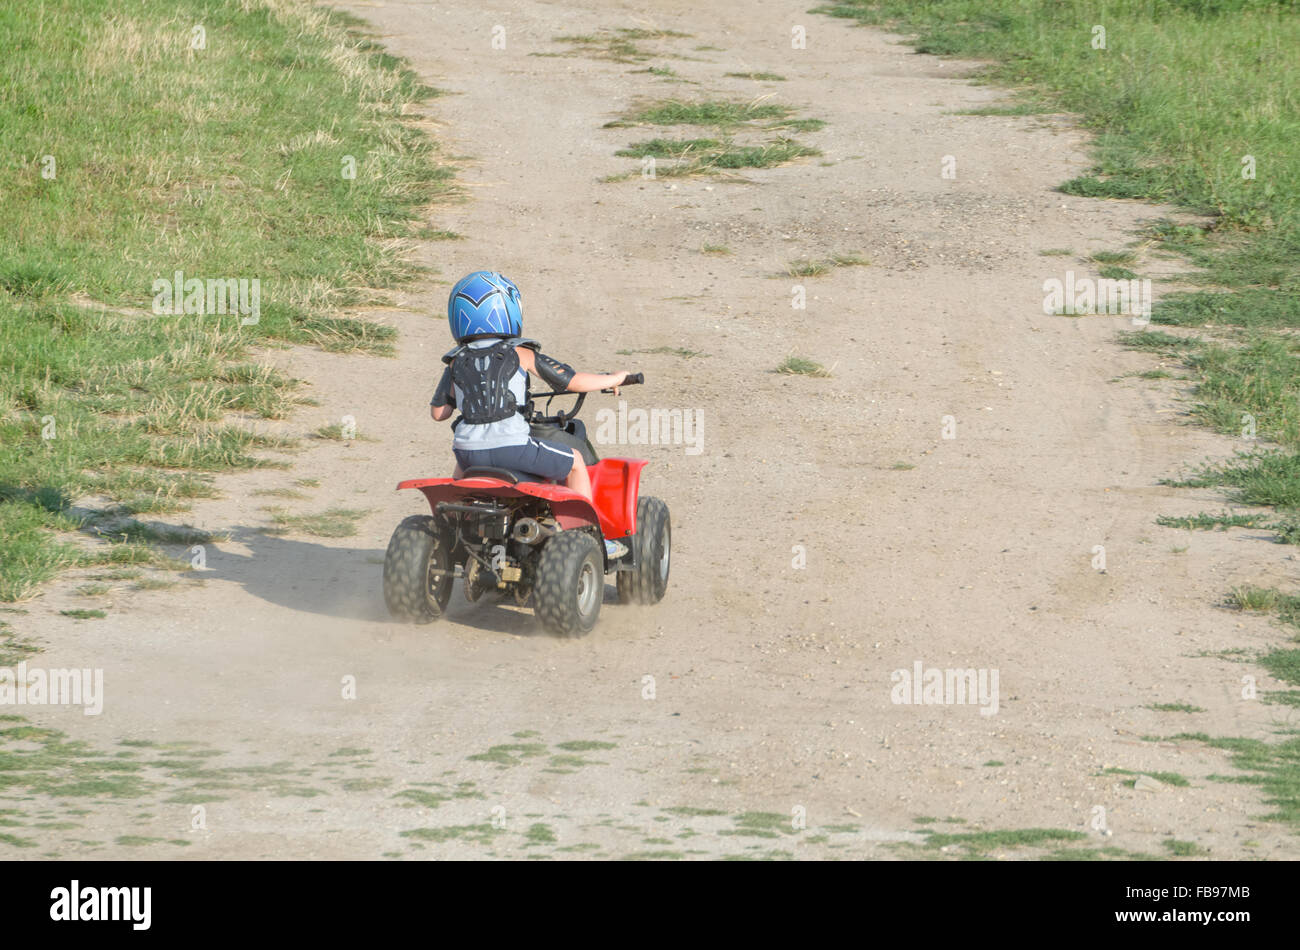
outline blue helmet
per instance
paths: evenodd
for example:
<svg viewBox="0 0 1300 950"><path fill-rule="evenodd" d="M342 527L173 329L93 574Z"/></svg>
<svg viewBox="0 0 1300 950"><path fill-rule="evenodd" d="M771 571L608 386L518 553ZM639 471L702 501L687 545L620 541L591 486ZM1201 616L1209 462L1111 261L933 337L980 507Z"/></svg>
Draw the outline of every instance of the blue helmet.
<svg viewBox="0 0 1300 950"><path fill-rule="evenodd" d="M517 286L499 273L490 271L476 271L459 280L452 288L448 302L448 316L451 333L457 342L483 336L515 337L520 335L522 326L521 295Z"/></svg>

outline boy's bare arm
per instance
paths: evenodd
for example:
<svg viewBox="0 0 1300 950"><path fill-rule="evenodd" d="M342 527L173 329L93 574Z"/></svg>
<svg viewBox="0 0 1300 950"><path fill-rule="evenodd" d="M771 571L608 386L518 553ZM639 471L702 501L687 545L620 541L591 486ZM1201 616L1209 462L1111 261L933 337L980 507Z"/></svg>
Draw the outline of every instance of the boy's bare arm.
<svg viewBox="0 0 1300 950"><path fill-rule="evenodd" d="M576 393L591 392L612 387L618 395L618 387L622 385L627 375L626 371L614 373L601 374L582 372L575 372L565 387L567 391ZM526 347L516 347L521 367L527 371L541 377L537 370L534 352Z"/></svg>
<svg viewBox="0 0 1300 950"><path fill-rule="evenodd" d="M618 389L623 383L627 375L626 371L607 374L599 374L582 372L576 373L567 386L568 391L577 393L598 391L603 389L612 388L615 395L618 395Z"/></svg>
<svg viewBox="0 0 1300 950"><path fill-rule="evenodd" d="M448 405L434 406L430 405L430 413L433 420L439 422L447 420L454 412L454 408Z"/></svg>

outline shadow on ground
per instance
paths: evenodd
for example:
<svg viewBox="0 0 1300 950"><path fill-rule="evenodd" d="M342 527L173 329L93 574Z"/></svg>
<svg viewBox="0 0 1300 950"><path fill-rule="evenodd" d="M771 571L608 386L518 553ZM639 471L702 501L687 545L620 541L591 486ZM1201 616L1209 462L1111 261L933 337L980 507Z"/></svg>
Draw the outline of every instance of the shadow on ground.
<svg viewBox="0 0 1300 950"><path fill-rule="evenodd" d="M281 607L339 619L384 623L393 622L383 600L382 579L384 548L340 547L265 533L259 529L241 526L229 530L229 542L211 542L206 547L206 570L199 575L238 582L249 594ZM439 623L454 623L477 629L522 636L547 636L528 606L520 607L510 598L488 593L477 604L465 600L461 584L457 581L444 618L428 626L434 630ZM610 584L605 584L603 605L618 604L617 589ZM244 546L249 554L231 550L230 542Z"/></svg>

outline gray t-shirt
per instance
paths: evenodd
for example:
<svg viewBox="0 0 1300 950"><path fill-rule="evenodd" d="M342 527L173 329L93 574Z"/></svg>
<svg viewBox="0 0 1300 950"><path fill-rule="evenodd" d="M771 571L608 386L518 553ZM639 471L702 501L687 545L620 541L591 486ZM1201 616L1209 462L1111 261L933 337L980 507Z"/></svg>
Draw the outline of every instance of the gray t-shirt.
<svg viewBox="0 0 1300 950"><path fill-rule="evenodd" d="M522 414L516 412L506 419L486 424L472 425L462 421L454 430L453 448L465 450L484 450L526 444L530 437L530 428ZM521 368L511 380L510 389L518 406L522 407L526 401L527 372ZM492 345L500 341L493 339L474 340L467 344L471 348L480 348ZM463 394L459 386L452 385L457 405L463 404Z"/></svg>

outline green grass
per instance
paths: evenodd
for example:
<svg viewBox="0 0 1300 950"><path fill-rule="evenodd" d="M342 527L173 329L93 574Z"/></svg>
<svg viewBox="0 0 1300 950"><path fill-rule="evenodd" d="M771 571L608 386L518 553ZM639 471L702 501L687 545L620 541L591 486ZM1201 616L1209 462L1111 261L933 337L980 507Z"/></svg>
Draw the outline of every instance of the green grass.
<svg viewBox="0 0 1300 950"><path fill-rule="evenodd" d="M347 428L340 422L319 427L310 434L312 438L323 440L349 442L354 440L364 442L374 442L378 440L360 433L354 425Z"/></svg>
<svg viewBox="0 0 1300 950"><path fill-rule="evenodd" d="M60 540L72 502L95 497L138 511L176 511L215 493L212 474L275 464L261 453L285 444L254 432L242 418L282 419L303 402L299 382L254 359L249 347L301 343L339 352L391 353L393 328L345 315L345 310L388 300L388 291L419 271L403 251L429 201L449 191L451 172L404 110L432 93L390 56L346 28L341 18L305 5L232 0L47 0L34 11L9 5L0 12L6 52L0 63L0 135L6 144L0 170L5 182L0 231L20 237L0 249L0 465L0 601L27 598L58 571L82 558ZM243 314L154 315L155 282L178 271L199 279L235 278L260 281L260 320L245 326ZM190 28L200 22L207 28L208 48L188 50ZM345 156L356 159L356 178L343 177ZM45 154L55 157L54 178L43 176Z"/></svg>
<svg viewBox="0 0 1300 950"><path fill-rule="evenodd" d="M70 807L78 803L94 810L106 801L138 799L172 791L191 801L214 800L213 796L199 796L195 790L205 784L260 792L266 790L282 794L298 786L287 763L276 766L214 769L204 765L208 757L222 754L219 750L191 748L190 742L159 747L147 740L125 740L121 743L150 755L151 759L136 761L92 748L85 743L72 741L61 731L23 724L8 725L21 717L11 717L0 731L0 795L40 801L71 815L90 814L84 809Z"/></svg>
<svg viewBox="0 0 1300 950"><path fill-rule="evenodd" d="M814 118L787 118L764 124L762 128L771 130L786 129L798 132L814 132L824 128L827 123L823 120Z"/></svg>
<svg viewBox="0 0 1300 950"><path fill-rule="evenodd" d="M751 72L728 72L724 73L725 77L747 79L757 81L785 81L786 77L772 72L753 71Z"/></svg>
<svg viewBox="0 0 1300 950"><path fill-rule="evenodd" d="M1269 520L1260 515L1255 525L1277 531L1280 540L1296 543L1300 516L1300 338L1281 332L1256 329L1242 331L1226 341L1179 337L1157 330L1125 335L1124 344L1178 360L1196 379L1193 414L1200 422L1236 439L1251 435L1264 444L1252 451L1240 451L1231 462L1204 466L1191 476L1166 482L1175 486L1228 488L1230 499L1244 505L1278 508L1280 517Z"/></svg>
<svg viewBox="0 0 1300 950"><path fill-rule="evenodd" d="M655 177L678 177L743 169L773 167L806 157L821 155L820 151L781 134L760 143L735 141L735 134L784 130L813 131L825 124L822 120L796 117L794 108L760 99L750 101L714 100L690 101L675 99L662 100L641 107L605 127L624 127L632 125L689 125L710 127L712 135L686 138L654 138L634 143L616 152L619 157L652 158L670 163L663 168L655 167ZM618 181L636 177L636 172L608 177L605 181Z"/></svg>
<svg viewBox="0 0 1300 950"><path fill-rule="evenodd" d="M799 259L793 260L788 263L784 272L774 276L806 277L813 276L823 276L838 267L859 266L870 266L870 261L856 253L839 253L823 259Z"/></svg>
<svg viewBox="0 0 1300 950"><path fill-rule="evenodd" d="M570 49L562 53L531 53L535 56L579 55L621 63L635 63L654 58L656 54L640 45L639 41L688 38L689 34L671 30L636 28L603 29L595 33L562 35L553 37L553 42L569 45Z"/></svg>
<svg viewBox="0 0 1300 950"><path fill-rule="evenodd" d="M1296 627L1300 632L1300 594L1288 594L1274 588L1263 588L1250 585L1243 585L1232 589L1227 595L1226 600L1228 606L1244 610L1276 612L1282 623Z"/></svg>
<svg viewBox="0 0 1300 950"><path fill-rule="evenodd" d="M280 508L267 508L273 523L273 527L263 529L264 533L273 534L299 533L322 537L337 538L354 536L357 532L356 522L369 513L366 509L331 508L319 513L301 515L291 514Z"/></svg>
<svg viewBox="0 0 1300 950"><path fill-rule="evenodd" d="M78 609L60 610L60 614L76 619L103 619L107 617L107 612L97 609Z"/></svg>
<svg viewBox="0 0 1300 950"><path fill-rule="evenodd" d="M724 815L727 813L718 809L701 808L690 806L673 806L662 809L664 812L681 817L715 817Z"/></svg>
<svg viewBox="0 0 1300 950"><path fill-rule="evenodd" d="M558 840L552 828L544 823L533 823L524 834L530 845L543 845L556 843Z"/></svg>
<svg viewBox="0 0 1300 950"><path fill-rule="evenodd" d="M1094 262L1105 265L1115 265L1132 263L1135 259L1135 254L1130 251L1098 251L1090 255L1090 259Z"/></svg>
<svg viewBox="0 0 1300 950"><path fill-rule="evenodd" d="M486 752L467 756L468 760L488 762L504 767L508 767L520 764L527 758L542 756L547 754L547 749L545 745L538 743L516 743L512 744L503 744L491 747Z"/></svg>
<svg viewBox="0 0 1300 950"><path fill-rule="evenodd" d="M711 138L673 139L656 138L635 143L614 153L621 157L651 157L678 160L689 157L693 157L697 154L718 150L724 147L724 142Z"/></svg>
<svg viewBox="0 0 1300 950"><path fill-rule="evenodd" d="M41 651L39 647L15 633L10 625L4 621L0 621L0 667L14 667L18 663Z"/></svg>
<svg viewBox="0 0 1300 950"><path fill-rule="evenodd" d="M419 828L400 832L399 836L413 840L440 843L451 840L463 840L479 844L490 844L494 837L504 832L487 823L472 825Z"/></svg>
<svg viewBox="0 0 1300 950"><path fill-rule="evenodd" d="M726 100L709 100L694 102L678 100L665 100L642 108L630 117L632 121L652 125L701 125L728 128L770 119L781 120L791 116L794 110L790 107L760 100L741 102Z"/></svg>
<svg viewBox="0 0 1300 950"><path fill-rule="evenodd" d="M224 537L205 530L186 525L176 526L157 522L147 523L126 516L129 509L121 508L106 508L83 517L78 521L81 527L97 537L122 543L187 545L205 544Z"/></svg>
<svg viewBox="0 0 1300 950"><path fill-rule="evenodd" d="M775 372L784 375L800 375L821 378L829 377L831 374L819 363L805 358L791 355L775 368Z"/></svg>
<svg viewBox="0 0 1300 950"><path fill-rule="evenodd" d="M256 490L251 492L250 495L256 497L277 497L292 500L301 500L309 497L304 493L291 488L281 487L280 488Z"/></svg>
<svg viewBox="0 0 1300 950"><path fill-rule="evenodd" d="M831 271L834 265L828 260L797 259L791 261L787 264L784 274L793 277L821 276Z"/></svg>
<svg viewBox="0 0 1300 950"><path fill-rule="evenodd" d="M870 262L869 260L857 253L842 253L833 255L829 260L832 265L836 267L861 266L869 266Z"/></svg>
<svg viewBox="0 0 1300 950"><path fill-rule="evenodd" d="M1183 857L1200 856L1210 854L1208 850L1192 842L1170 838L1162 841L1162 846L1174 856Z"/></svg>
<svg viewBox="0 0 1300 950"><path fill-rule="evenodd" d="M644 69L632 70L635 73L644 73L659 77L665 80L677 82L689 82L689 80L681 79L678 75L672 68L665 66L652 66Z"/></svg>
<svg viewBox="0 0 1300 950"><path fill-rule="evenodd" d="M669 139L657 138L635 143L616 152L619 157L651 157L673 163L655 170L656 177L677 177L746 168L766 168L788 163L797 159L822 154L819 150L799 143L792 139L779 137L761 145L741 145L729 139L723 140L703 138L689 139ZM637 173L630 173L615 179L635 177Z"/></svg>
<svg viewBox="0 0 1300 950"><path fill-rule="evenodd" d="M1110 0L1102 11L1086 0L840 0L817 8L817 12L895 28L912 35L919 51L988 60L984 78L1016 89L1024 101L1045 109L1077 113L1095 135L1094 168L1060 188L1069 194L1166 202L1213 219L1208 226L1157 220L1142 236L1147 254L1182 257L1196 269L1184 279L1201 286L1165 295L1153 310L1153 324L1212 330L1216 338L1161 346L1158 331L1130 335L1129 342L1183 360L1196 382L1198 420L1224 433L1242 434L1244 413L1254 415L1259 438L1277 443L1277 453L1252 453L1190 485L1235 487L1237 498L1284 509L1286 525L1300 519L1300 339L1300 184L1300 59L1300 20L1293 0ZM1134 250L1094 252L1103 276L1128 277ZM1087 25L1104 23L1108 49L1092 49Z"/></svg>
<svg viewBox="0 0 1300 950"><path fill-rule="evenodd" d="M1195 515L1183 516L1158 516L1156 522L1163 526L1188 530L1217 530L1224 531L1233 527L1266 529L1275 532L1276 540L1282 543L1300 544L1300 531L1294 521L1286 519L1279 520L1269 515L1253 514L1233 514L1229 513L1211 514L1202 512Z"/></svg>
<svg viewBox="0 0 1300 950"><path fill-rule="evenodd" d="M1299 153L1294 147L1300 128L1296 97L1300 84L1300 59L1291 54L1300 44L1300 26L1288 0L1116 0L1106 5L1107 50L1092 49L1086 27L1099 21L1095 4L1080 0L845 0L819 7L817 11L866 22L896 24L915 34L919 51L992 59L988 78L1025 90L1054 106L1082 114L1099 135L1096 171L1075 185L1076 192L1174 202L1219 216L1218 228L1255 236L1262 256L1249 266L1257 274L1284 273L1296 256ZM1257 178L1243 179L1241 158L1248 153L1256 158Z"/></svg>
<svg viewBox="0 0 1300 950"><path fill-rule="evenodd" d="M948 833L922 831L926 836L924 849L935 850L954 846L969 855L981 856L995 850L1029 847L1041 847L1051 843L1084 841L1088 837L1082 832L1055 829L1032 828L1016 830Z"/></svg>
<svg viewBox="0 0 1300 950"><path fill-rule="evenodd" d="M1225 598L1228 605L1245 611L1271 611L1278 606L1280 594L1276 589L1247 586L1233 588Z"/></svg>
<svg viewBox="0 0 1300 950"><path fill-rule="evenodd" d="M592 740L576 740L557 743L556 748L570 752L577 752L607 750L617 748L617 744L607 742Z"/></svg>
<svg viewBox="0 0 1300 950"><path fill-rule="evenodd" d="M1138 279L1138 274L1133 271L1123 267L1111 265L1100 267L1098 271L1100 277L1109 280L1122 280L1126 281L1131 280Z"/></svg>
<svg viewBox="0 0 1300 950"><path fill-rule="evenodd" d="M1171 738L1197 741L1231 753L1230 764L1247 774L1229 776L1209 776L1213 780L1259 785L1265 794L1264 802L1275 809L1265 818L1289 824L1295 830L1300 831L1300 730L1281 730L1282 742L1271 743L1256 739L1222 737L1214 739L1203 733L1181 734ZM1229 601L1245 609L1272 610L1292 631L1291 643L1300 643L1300 594L1286 594L1273 589L1237 588L1229 596ZM1265 701L1290 706L1300 706L1300 647L1279 647L1257 657L1256 661L1273 677L1295 688L1265 692L1262 697ZM1247 651L1225 651L1217 655L1228 660Z"/></svg>
<svg viewBox="0 0 1300 950"><path fill-rule="evenodd" d="M1172 739L1194 741L1228 752L1230 765L1244 773L1227 776L1209 776L1214 780L1259 786L1264 796L1264 803L1275 809L1263 817L1268 820L1285 823L1300 831L1300 731L1286 730L1282 741L1274 743L1248 738L1213 738L1203 733L1176 734Z"/></svg>
<svg viewBox="0 0 1300 950"><path fill-rule="evenodd" d="M971 116L1020 116L1041 114L1051 112L1051 108L1044 102L1031 100L1005 105L995 105L965 110L958 110L953 114Z"/></svg>
<svg viewBox="0 0 1300 950"><path fill-rule="evenodd" d="M1157 330L1144 330L1140 331L1123 333L1119 338L1127 348L1167 355L1179 355L1204 345L1200 338L1177 336Z"/></svg>
<svg viewBox="0 0 1300 950"><path fill-rule="evenodd" d="M1113 767L1104 770L1105 774L1111 774L1128 775L1136 777L1144 775L1152 778L1164 784L1179 787L1187 787L1191 784L1185 777L1177 773L1162 771L1136 771ZM1129 781L1130 786L1134 783Z"/></svg>
<svg viewBox="0 0 1300 950"><path fill-rule="evenodd" d="M1154 711L1167 712L1197 713L1206 711L1204 708L1190 704L1184 703L1159 703L1155 704L1150 704L1145 707Z"/></svg>

